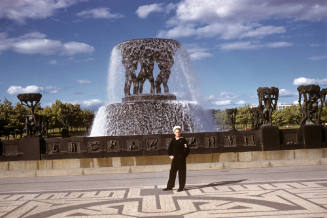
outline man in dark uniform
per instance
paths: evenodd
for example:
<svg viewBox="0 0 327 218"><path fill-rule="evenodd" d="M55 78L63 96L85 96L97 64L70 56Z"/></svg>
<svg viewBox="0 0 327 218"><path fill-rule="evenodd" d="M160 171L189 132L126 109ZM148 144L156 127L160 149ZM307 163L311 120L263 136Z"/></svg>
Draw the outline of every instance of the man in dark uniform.
<svg viewBox="0 0 327 218"><path fill-rule="evenodd" d="M178 192L183 191L185 186L186 180L186 157L187 157L189 153L189 149L187 141L185 138L181 137L181 127L176 125L173 129L173 131L175 136L172 140L169 145L168 152L169 158L172 160L168 183L167 182L167 187L162 190L166 191L171 190L175 185L175 181L177 172L178 170L179 180L179 187Z"/></svg>

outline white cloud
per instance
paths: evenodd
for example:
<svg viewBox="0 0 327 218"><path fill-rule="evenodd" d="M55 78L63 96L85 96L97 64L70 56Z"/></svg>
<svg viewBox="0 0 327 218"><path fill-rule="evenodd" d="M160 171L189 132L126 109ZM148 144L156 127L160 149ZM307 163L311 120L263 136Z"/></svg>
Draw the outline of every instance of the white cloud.
<svg viewBox="0 0 327 218"><path fill-rule="evenodd" d="M221 50L231 51L232 50L249 50L263 48L275 48L288 47L293 45L292 43L286 42L275 42L263 44L255 42L247 41L243 41L239 42L236 42L224 43L219 46Z"/></svg>
<svg viewBox="0 0 327 218"><path fill-rule="evenodd" d="M246 42L239 42L225 43L221 44L220 47L221 50L229 50L227 51L234 50L245 50L256 49L262 47L261 45L257 44L248 41Z"/></svg>
<svg viewBox="0 0 327 218"><path fill-rule="evenodd" d="M95 109L104 104L103 103L101 100L97 99L89 99L87 100L73 101L67 102L73 104L77 104L81 105L81 107L92 109Z"/></svg>
<svg viewBox="0 0 327 218"><path fill-rule="evenodd" d="M55 59L51 60L50 59L49 64L55 65L56 63L57 65L57 60L53 60Z"/></svg>
<svg viewBox="0 0 327 218"><path fill-rule="evenodd" d="M279 89L279 96L282 97L292 97L297 96L297 93L292 92L286 89Z"/></svg>
<svg viewBox="0 0 327 218"><path fill-rule="evenodd" d="M267 43L266 46L267 47L276 48L285 47L289 47L293 45L293 43L285 42L275 42L271 43Z"/></svg>
<svg viewBox="0 0 327 218"><path fill-rule="evenodd" d="M139 18L143 18L143 19L148 17L150 13L157 12L161 12L165 9L163 9L163 5L161 4L153 3L155 4L145 5L141 6L137 8L136 13L137 14Z"/></svg>
<svg viewBox="0 0 327 218"><path fill-rule="evenodd" d="M214 55L209 52L208 53L208 49L200 47L194 44L187 45L186 43L185 47L186 47L192 61L193 60L200 60L211 57Z"/></svg>
<svg viewBox="0 0 327 218"><path fill-rule="evenodd" d="M245 105L247 103L243 100L239 100L239 101L235 103L238 105Z"/></svg>
<svg viewBox="0 0 327 218"><path fill-rule="evenodd" d="M40 33L36 32L32 32L21 36L12 38L8 38L7 34L4 33L0 34L0 52L2 51L10 50L14 51L18 53L27 54L36 54L55 55L53 54L60 55L65 55L69 56L81 53L91 53L95 50L94 47L82 42L68 42L64 43L57 40L47 39L45 34Z"/></svg>
<svg viewBox="0 0 327 218"><path fill-rule="evenodd" d="M222 106L231 105L232 103L232 101L228 99L229 100L218 100L213 103L218 106Z"/></svg>
<svg viewBox="0 0 327 218"><path fill-rule="evenodd" d="M182 37L195 36L199 38L203 38L219 36L223 39L229 40L230 39L236 39L249 38L254 37L259 38L263 37L267 35L278 34L286 32L286 30L284 27L266 26L258 26L257 24L253 25L238 23L213 23L203 26L196 27L196 24L187 24L181 23L168 30L161 30L158 35L160 37L177 38Z"/></svg>
<svg viewBox="0 0 327 218"><path fill-rule="evenodd" d="M200 1L196 0L184 0L178 5L177 9L176 18L181 21L195 21L202 20L208 22L215 20L243 20L246 22L252 21L253 22L273 18L277 19L284 18L299 20L322 20L327 17L327 5L326 1L313 1L301 0L297 1L289 0L280 1L272 0L261 1L253 0L204 0Z"/></svg>
<svg viewBox="0 0 327 218"><path fill-rule="evenodd" d="M77 83L82 84L89 84L92 82L89 80L77 80Z"/></svg>
<svg viewBox="0 0 327 218"><path fill-rule="evenodd" d="M233 93L225 91L221 92L219 95L219 99L234 99L238 97L238 96Z"/></svg>
<svg viewBox="0 0 327 218"><path fill-rule="evenodd" d="M215 98L215 96L213 95L211 95L207 97L209 98L207 99L211 100Z"/></svg>
<svg viewBox="0 0 327 218"><path fill-rule="evenodd" d="M270 19L281 20L281 19L298 21L299 20L315 21L326 20L327 16L327 1L314 1L300 0L296 1L290 0L279 1L273 0L260 1L256 0L204 0L200 1L196 0L184 0L177 4L176 11L176 15L167 21L169 29L160 31L159 36L171 36L175 38L192 36L203 37L218 37L224 39L259 38L274 34L282 34L286 32L286 27L280 26L264 25L265 21ZM182 31L183 29L187 30L188 35Z"/></svg>
<svg viewBox="0 0 327 218"><path fill-rule="evenodd" d="M158 37L169 38L187 37L192 36L196 34L196 30L195 30L193 25L179 25L181 26L177 26L167 31L161 31L158 33Z"/></svg>
<svg viewBox="0 0 327 218"><path fill-rule="evenodd" d="M309 85L311 84L324 85L324 86L327 85L327 78L320 79L310 78L302 77L298 77L300 78L295 78L293 82L293 85Z"/></svg>
<svg viewBox="0 0 327 218"><path fill-rule="evenodd" d="M285 31L287 30L283 27L269 26L262 26L257 28L246 32L241 35L240 34L240 38L251 37L263 37L267 35L278 34L287 32Z"/></svg>
<svg viewBox="0 0 327 218"><path fill-rule="evenodd" d="M219 106L234 105L236 104L232 101L239 97L235 94L230 92L224 91L219 93L218 97L211 96L209 100L211 101L211 103L217 106Z"/></svg>
<svg viewBox="0 0 327 218"><path fill-rule="evenodd" d="M44 92L54 94L58 93L59 89L60 90L58 87L52 86L48 86L44 87L35 85L30 85L25 87L19 86L12 85L14 86L10 86L7 91L8 94L13 95L24 93L35 93Z"/></svg>
<svg viewBox="0 0 327 218"><path fill-rule="evenodd" d="M22 23L28 18L33 19L40 19L49 17L53 15L57 10L67 8L81 0L0 0L0 19L5 18L16 21Z"/></svg>
<svg viewBox="0 0 327 218"><path fill-rule="evenodd" d="M106 19L121 18L124 16L118 13L111 13L109 8L93 8L95 9L86 10L80 11L82 12L77 13L77 16L88 18L99 18Z"/></svg>
<svg viewBox="0 0 327 218"><path fill-rule="evenodd" d="M310 43L310 47L320 47L321 45L316 43L312 43L311 45Z"/></svg>
<svg viewBox="0 0 327 218"><path fill-rule="evenodd" d="M62 54L65 55L74 55L80 53L91 53L95 50L94 47L91 46L85 43L79 42L68 42L63 44L62 45L63 49Z"/></svg>
<svg viewBox="0 0 327 218"><path fill-rule="evenodd" d="M54 94L58 93L60 89L60 88L53 86L48 86L44 87L40 87L41 91L43 91L47 93Z"/></svg>
<svg viewBox="0 0 327 218"><path fill-rule="evenodd" d="M60 41L44 39L24 39L26 40L21 40L13 43L12 46L13 50L19 53L28 54L53 54L57 53L59 48L61 47L61 43Z"/></svg>
<svg viewBox="0 0 327 218"><path fill-rule="evenodd" d="M100 100L98 99L91 99L89 100L85 100L81 102L81 105L83 105L88 107L96 105L100 105L104 103Z"/></svg>
<svg viewBox="0 0 327 218"><path fill-rule="evenodd" d="M23 93L31 93L40 92L40 87L39 87L35 85L29 85L31 86L27 86L24 88L21 86L10 86L7 91L7 93L11 95Z"/></svg>
<svg viewBox="0 0 327 218"><path fill-rule="evenodd" d="M315 56L309 57L309 60L317 61L322 60L327 60L327 55L325 56ZM1 51L1 47L0 49Z"/></svg>
<svg viewBox="0 0 327 218"><path fill-rule="evenodd" d="M164 13L169 14L172 10L176 9L177 5L178 4L170 3L166 5L162 3L158 4L159 3L154 3L152 4L139 6L136 11L137 16L140 18L144 19L148 17L151 13Z"/></svg>

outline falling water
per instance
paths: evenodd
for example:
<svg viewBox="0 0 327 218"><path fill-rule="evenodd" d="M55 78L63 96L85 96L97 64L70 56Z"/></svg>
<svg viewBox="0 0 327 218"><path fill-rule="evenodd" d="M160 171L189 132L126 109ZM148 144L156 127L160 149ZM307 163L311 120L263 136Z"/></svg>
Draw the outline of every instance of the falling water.
<svg viewBox="0 0 327 218"><path fill-rule="evenodd" d="M109 60L108 74L107 83L107 88L108 104L116 103L120 102L123 96L124 90L123 91L124 83L124 69L122 63L122 59L120 50L119 50L116 45L112 50L110 59Z"/></svg>
<svg viewBox="0 0 327 218"><path fill-rule="evenodd" d="M151 103L140 103L132 104L120 103L124 95L125 70L122 64L122 57L120 49L116 45L112 50L108 70L108 82L107 87L108 103L100 108L97 113L93 124L90 136L122 135L145 134L159 134L171 132L171 127L177 124L185 127L189 132L214 131L214 127L211 115L200 107L201 100L197 86L195 72L188 54L186 50L182 47L178 48L174 55L174 64L172 68L168 83L169 88L169 92L175 94L178 99L175 101ZM153 74L156 78L159 70L156 62ZM145 82L144 92L149 92L149 87ZM152 119L148 114L152 109ZM135 129L140 124L140 129ZM129 116L128 120L124 119ZM163 115L166 117L161 117Z"/></svg>
<svg viewBox="0 0 327 218"><path fill-rule="evenodd" d="M106 106L101 106L98 110L98 111L93 122L92 128L91 131L90 136L103 136L107 135L107 123L108 123L106 118L107 114L106 110Z"/></svg>

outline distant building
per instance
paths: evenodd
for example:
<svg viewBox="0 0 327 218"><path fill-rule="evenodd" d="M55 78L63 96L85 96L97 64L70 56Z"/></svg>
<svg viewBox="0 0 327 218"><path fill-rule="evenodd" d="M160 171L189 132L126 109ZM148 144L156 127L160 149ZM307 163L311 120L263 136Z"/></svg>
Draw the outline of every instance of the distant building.
<svg viewBox="0 0 327 218"><path fill-rule="evenodd" d="M282 110L287 107L293 106L295 104L286 104L282 103L277 105L277 110Z"/></svg>
<svg viewBox="0 0 327 218"><path fill-rule="evenodd" d="M277 106L276 110L277 109L278 110L282 110L287 107L293 106L296 104L290 104L282 103L278 103ZM251 107L249 108L253 108L259 106L255 104L253 104L249 106Z"/></svg>

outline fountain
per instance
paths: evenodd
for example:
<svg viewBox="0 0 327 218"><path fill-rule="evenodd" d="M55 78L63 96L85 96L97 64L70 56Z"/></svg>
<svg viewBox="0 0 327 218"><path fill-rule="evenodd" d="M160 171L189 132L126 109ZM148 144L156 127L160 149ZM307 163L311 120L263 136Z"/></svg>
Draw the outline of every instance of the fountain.
<svg viewBox="0 0 327 218"><path fill-rule="evenodd" d="M193 132L214 131L214 126L211 115L206 111L201 108L197 97L198 93L194 79L195 75L192 69L188 54L178 41L169 39L151 38L149 39L138 39L122 42L113 49L110 61L108 77L108 89L109 101L107 105L101 107L96 115L90 136L113 136L155 134L166 134L171 133L173 126L180 125L184 132ZM148 94L144 92L148 84L150 85ZM124 96L120 96L123 92Z"/></svg>

